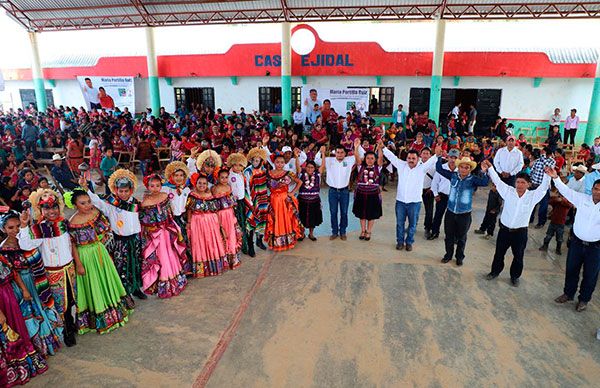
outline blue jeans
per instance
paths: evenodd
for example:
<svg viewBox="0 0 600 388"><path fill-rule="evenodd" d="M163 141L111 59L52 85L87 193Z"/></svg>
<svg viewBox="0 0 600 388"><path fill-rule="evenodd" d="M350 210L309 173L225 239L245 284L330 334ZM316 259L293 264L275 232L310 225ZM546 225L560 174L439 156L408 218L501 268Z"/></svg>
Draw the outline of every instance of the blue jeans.
<svg viewBox="0 0 600 388"><path fill-rule="evenodd" d="M349 191L348 188L342 189L329 188L328 197L332 230L332 235L345 235L348 224ZM338 225L338 205L341 214L338 228Z"/></svg>
<svg viewBox="0 0 600 388"><path fill-rule="evenodd" d="M414 242L414 237L421 205L421 202L407 203L396 201L396 205L395 209L396 213L396 232L397 244L401 245L405 243L412 245ZM407 217L409 223L405 239L405 223Z"/></svg>
<svg viewBox="0 0 600 388"><path fill-rule="evenodd" d="M587 246L574 235L569 248L566 265L564 292L569 298L574 298L580 278L580 273L583 272L579 290L578 300L586 303L590 301L598 280L598 276L600 271L600 246L597 244Z"/></svg>
<svg viewBox="0 0 600 388"><path fill-rule="evenodd" d="M548 208L550 196L550 190L548 190L543 198L539 203L538 216L538 221L537 225L543 225L546 223L547 219L548 212Z"/></svg>

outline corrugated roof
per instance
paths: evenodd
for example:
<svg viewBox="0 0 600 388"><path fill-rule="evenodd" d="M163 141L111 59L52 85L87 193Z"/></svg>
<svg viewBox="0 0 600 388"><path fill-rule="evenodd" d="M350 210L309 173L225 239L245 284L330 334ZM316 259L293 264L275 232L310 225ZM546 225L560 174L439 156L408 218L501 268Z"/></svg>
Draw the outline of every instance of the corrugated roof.
<svg viewBox="0 0 600 388"><path fill-rule="evenodd" d="M160 0L1 0L0 4L10 15L27 29L36 31L50 30L110 28L195 24L262 23L356 20L406 20L432 19L438 16L448 19L521 19L557 18L575 17L580 18L600 18L600 0L535 0L531 1L513 0L484 1L480 0L292 0L200 1L180 0L176 1Z"/></svg>

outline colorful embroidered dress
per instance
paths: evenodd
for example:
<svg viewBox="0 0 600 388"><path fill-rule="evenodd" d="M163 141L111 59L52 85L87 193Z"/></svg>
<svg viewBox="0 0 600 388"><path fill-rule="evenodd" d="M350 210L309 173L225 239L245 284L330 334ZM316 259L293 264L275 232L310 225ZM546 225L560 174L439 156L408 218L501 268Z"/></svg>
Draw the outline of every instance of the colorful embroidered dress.
<svg viewBox="0 0 600 388"><path fill-rule="evenodd" d="M14 292L13 285L15 273L5 256L0 256L0 310L6 318L6 322L0 327L0 387L10 387L27 383L33 377L46 371L48 367L43 356L36 351L30 340L27 328Z"/></svg>
<svg viewBox="0 0 600 388"><path fill-rule="evenodd" d="M306 228L313 228L321 224L323 220L322 213L320 195L320 174L316 172L309 176L306 172L302 172L299 177L302 182L302 184L299 190L298 200L299 216L303 226Z"/></svg>
<svg viewBox="0 0 600 388"><path fill-rule="evenodd" d="M359 219L373 220L378 219L382 216L382 201L380 193L380 187L381 167L377 165L369 167L361 165L357 175L357 183L354 196L353 213Z"/></svg>
<svg viewBox="0 0 600 388"><path fill-rule="evenodd" d="M95 331L101 334L109 332L125 324L128 320L129 310L133 307L130 298L122 284L117 271L105 245L112 237L109 220L100 211L96 216L88 222L83 224L70 223L69 232L78 252L80 260L85 270L85 275L77 275L78 291L76 296L77 312L77 321L80 335L91 331Z"/></svg>
<svg viewBox="0 0 600 388"><path fill-rule="evenodd" d="M271 195L268 210L268 215L265 235L265 239L272 250L279 251L287 250L294 247L298 239L303 236L304 230L300 223L298 213L298 203L295 197L288 196L288 188L293 182L291 172L285 172L282 176L275 178L269 174L268 185Z"/></svg>
<svg viewBox="0 0 600 388"><path fill-rule="evenodd" d="M230 269L236 269L240 264L240 252L242 245L242 232L239 226L234 210L237 204L237 202L232 195L231 192L228 192L214 196L218 209L217 213L224 237L225 241L225 247L227 255L227 261Z"/></svg>
<svg viewBox="0 0 600 388"><path fill-rule="evenodd" d="M179 228L173 218L170 202L168 198L157 204L140 208L139 216L142 227L142 238L143 252L142 275L143 288L147 294L157 294L159 298L168 298L180 294L187 285L187 280L182 268L187 259L185 254L186 248Z"/></svg>
<svg viewBox="0 0 600 388"><path fill-rule="evenodd" d="M193 262L193 277L210 276L221 275L226 268L225 264L227 256L223 237L217 213L218 209L218 204L212 197L204 198L199 198L193 191L188 198L187 208L191 211L191 216L189 222L189 228L191 247Z"/></svg>
<svg viewBox="0 0 600 388"><path fill-rule="evenodd" d="M0 248L0 252L20 275L32 298L31 302L24 300L21 290L14 284L14 291L20 306L28 331L31 341L38 353L45 357L52 355L60 348L63 334L63 326L62 321L54 305L54 301L40 252L36 249L29 251L24 251L17 247L8 247L5 241Z"/></svg>
<svg viewBox="0 0 600 388"><path fill-rule="evenodd" d="M250 166L244 170L244 174L247 183L246 194L247 211L246 218L246 227L248 231L252 231L259 235L263 235L265 231L269 202L269 198L267 184L267 170L263 167L256 168Z"/></svg>

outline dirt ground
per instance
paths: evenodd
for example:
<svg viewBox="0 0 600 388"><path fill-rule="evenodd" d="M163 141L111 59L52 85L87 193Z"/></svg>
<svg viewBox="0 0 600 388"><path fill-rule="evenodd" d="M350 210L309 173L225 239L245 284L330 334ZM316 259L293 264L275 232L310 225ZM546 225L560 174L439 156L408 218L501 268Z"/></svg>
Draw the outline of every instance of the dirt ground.
<svg viewBox="0 0 600 388"><path fill-rule="evenodd" d="M358 225L352 214L347 242L327 239L329 224L328 204L324 203L324 224L318 231L319 241L304 240L294 250L277 254L260 251L256 258L244 258L241 268L217 278L194 279L180 296L165 301L154 298L139 303L127 326L106 335L87 334L79 337L77 347L63 349L49 360L49 372L33 379L29 386L194 387L270 387L527 386L597 387L600 380L600 341L594 337L600 321L598 304L593 301L586 312L575 313L573 303L558 306L552 300L562 292L566 255L544 254L537 251L545 230L531 230L520 288L511 287L507 270L494 281L485 280L493 256L495 240L485 240L472 233L482 220L487 191L476 193L476 203L464 267L439 263L443 253L443 238L431 242L423 239L422 213L413 252L395 251L394 192L384 193L384 217L377 222L371 242L358 241Z"/></svg>

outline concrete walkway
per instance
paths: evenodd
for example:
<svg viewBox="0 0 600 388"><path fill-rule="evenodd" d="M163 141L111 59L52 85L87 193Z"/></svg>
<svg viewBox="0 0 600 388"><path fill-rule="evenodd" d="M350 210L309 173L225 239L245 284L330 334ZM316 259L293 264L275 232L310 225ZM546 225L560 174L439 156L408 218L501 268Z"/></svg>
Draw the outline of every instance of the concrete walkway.
<svg viewBox="0 0 600 388"><path fill-rule="evenodd" d="M260 252L255 259L246 258L241 268L217 278L194 279L182 295L167 301L154 299L139 303L128 325L108 335L88 334L79 338L77 347L63 349L49 361L50 371L32 380L30 386L123 386L180 387L198 386L223 387L262 387L515 386L596 386L600 380L600 342L594 338L600 323L598 302L592 301L587 311L576 314L573 303L557 306L552 300L562 292L565 257L541 254L537 249L546 230L532 230L525 258L525 269L520 288L510 286L507 270L497 280L485 281L494 251L494 240L485 240L471 233L467 245L467 256L464 267L439 263L443 253L443 239L426 242L420 225L413 253L395 251L394 192L384 193L384 218L377 223L371 242L359 241L354 222L347 242L320 237L318 242L304 241L294 250L278 254ZM480 224L487 192L477 192L472 231Z"/></svg>

